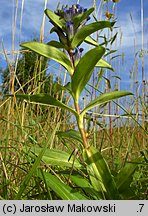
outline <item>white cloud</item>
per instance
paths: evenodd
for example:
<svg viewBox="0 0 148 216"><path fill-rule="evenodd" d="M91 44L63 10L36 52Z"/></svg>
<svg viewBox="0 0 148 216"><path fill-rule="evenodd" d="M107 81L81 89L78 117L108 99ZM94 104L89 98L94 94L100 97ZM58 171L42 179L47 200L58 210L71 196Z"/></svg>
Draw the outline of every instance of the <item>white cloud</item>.
<svg viewBox="0 0 148 216"><path fill-rule="evenodd" d="M118 19L117 20L117 26L120 26L122 37L121 43L122 47L127 47L132 48L130 47L134 48L135 43L138 48L141 47L142 41L141 36L142 38L142 32L140 16L135 12L132 12L132 21L130 17L130 12L121 12L121 13ZM144 38L147 39L148 37L148 32L145 32ZM146 39L145 42L146 44Z"/></svg>

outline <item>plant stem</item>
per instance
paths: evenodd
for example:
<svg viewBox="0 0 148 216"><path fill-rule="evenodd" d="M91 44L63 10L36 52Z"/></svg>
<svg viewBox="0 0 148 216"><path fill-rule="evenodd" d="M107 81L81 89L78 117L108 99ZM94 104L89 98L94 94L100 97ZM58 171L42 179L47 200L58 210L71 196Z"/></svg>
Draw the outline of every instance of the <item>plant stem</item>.
<svg viewBox="0 0 148 216"><path fill-rule="evenodd" d="M75 103L75 109L78 114L79 117L77 119L77 123L79 130L80 133L83 141L84 147L86 149L90 148L89 147L88 141L87 141L84 125L83 118L84 117L80 116L80 111L79 104L77 103Z"/></svg>
<svg viewBox="0 0 148 216"><path fill-rule="evenodd" d="M73 51L71 48L68 53L69 53L70 60L72 65L73 71L75 70L75 66L74 62Z"/></svg>
<svg viewBox="0 0 148 216"><path fill-rule="evenodd" d="M80 133L83 141L84 147L85 148L87 148L85 149L89 148L89 145L87 140L85 131L83 118L80 114L80 108L78 103L74 100L75 108L76 111L78 115L77 122L77 123L79 130ZM74 71L75 71L75 67L74 60L73 51L71 48L68 53L69 53L70 60Z"/></svg>

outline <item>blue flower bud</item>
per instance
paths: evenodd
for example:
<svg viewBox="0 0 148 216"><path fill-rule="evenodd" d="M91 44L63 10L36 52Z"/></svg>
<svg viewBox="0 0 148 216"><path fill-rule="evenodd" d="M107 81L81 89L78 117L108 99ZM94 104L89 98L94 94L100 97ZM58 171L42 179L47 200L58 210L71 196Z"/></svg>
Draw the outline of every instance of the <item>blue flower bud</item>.
<svg viewBox="0 0 148 216"><path fill-rule="evenodd" d="M73 19L75 23L75 17L81 14L82 16L87 10L88 9L81 6L78 4L74 4L70 7L67 6L69 5L63 6L62 7L61 11L58 7L55 13L61 17L59 18L64 18L66 22L65 27L64 29L66 28L66 31L62 32L65 34L58 33L60 40L65 44L66 39L70 40L68 41L70 42L78 30L82 28L90 18L91 17L88 17L79 24L79 27L78 25L74 25L73 21ZM55 24L53 23L52 23L53 25Z"/></svg>
<svg viewBox="0 0 148 216"><path fill-rule="evenodd" d="M76 11L76 6L74 5L73 4L71 8L72 12L72 17L76 15L77 9Z"/></svg>
<svg viewBox="0 0 148 216"><path fill-rule="evenodd" d="M84 49L82 48L79 49L80 53L82 53Z"/></svg>
<svg viewBox="0 0 148 216"><path fill-rule="evenodd" d="M84 49L82 48L78 48L78 46L75 50L74 54L74 58L75 66L77 65L82 55L82 53Z"/></svg>
<svg viewBox="0 0 148 216"><path fill-rule="evenodd" d="M91 19L90 15L89 17L88 15L87 21Z"/></svg>
<svg viewBox="0 0 148 216"><path fill-rule="evenodd" d="M78 14L80 14L84 13L84 10L86 10L82 7L80 7L79 11L78 9Z"/></svg>
<svg viewBox="0 0 148 216"><path fill-rule="evenodd" d="M76 4L77 9L80 9L82 7L78 4Z"/></svg>
<svg viewBox="0 0 148 216"><path fill-rule="evenodd" d="M70 20L71 18L71 14L69 9L68 8L64 8L63 12L64 10L64 16L65 20Z"/></svg>
<svg viewBox="0 0 148 216"><path fill-rule="evenodd" d="M70 20L66 22L66 27L68 38L71 40L73 38L74 34L74 27L73 22L74 21Z"/></svg>
<svg viewBox="0 0 148 216"><path fill-rule="evenodd" d="M66 12L67 14L68 8L64 8L63 11L66 15Z"/></svg>

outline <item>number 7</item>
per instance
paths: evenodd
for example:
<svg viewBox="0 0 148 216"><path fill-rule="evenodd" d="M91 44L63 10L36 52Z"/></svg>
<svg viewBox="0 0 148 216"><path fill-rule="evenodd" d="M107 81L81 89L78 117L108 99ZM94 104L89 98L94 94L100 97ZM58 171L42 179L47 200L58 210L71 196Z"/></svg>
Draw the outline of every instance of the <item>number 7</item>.
<svg viewBox="0 0 148 216"><path fill-rule="evenodd" d="M142 208L144 207L144 204L140 204L138 205L142 207L140 207L140 212L142 212Z"/></svg>

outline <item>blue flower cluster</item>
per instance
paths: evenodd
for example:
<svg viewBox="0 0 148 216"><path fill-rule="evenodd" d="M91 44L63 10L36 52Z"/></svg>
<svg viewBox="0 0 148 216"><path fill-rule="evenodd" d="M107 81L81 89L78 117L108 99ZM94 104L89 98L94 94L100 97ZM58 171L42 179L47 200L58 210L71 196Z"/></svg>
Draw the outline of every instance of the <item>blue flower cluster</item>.
<svg viewBox="0 0 148 216"><path fill-rule="evenodd" d="M58 9L56 10L58 11L54 12L66 21L66 31L68 39L71 41L71 40L75 34L80 28L86 24L86 23L90 18L91 17L87 17L87 19L83 20L80 24L75 30L74 25L74 20L73 22L74 17L79 16L81 14L82 14L87 11L87 8L85 8L79 5L79 4L75 4L70 7L66 6L65 8L63 5L62 10Z"/></svg>
<svg viewBox="0 0 148 216"><path fill-rule="evenodd" d="M90 16L86 16L86 18L83 17L83 15L87 10L88 9L81 6L78 4L73 4L73 5L69 7L67 6L62 6L62 10L58 8L55 12L55 14L59 16L60 18L65 20L65 25L63 29L62 29L57 26L54 27L54 31L58 34L60 42L66 46L67 46L67 49L68 53L73 53L73 60L75 65L77 65L78 62L82 55L83 49L78 47L77 47L73 50L71 50L71 42L74 36L77 32L77 31L83 27L90 18ZM79 23L78 20L80 20L75 17L79 17L81 21Z"/></svg>
<svg viewBox="0 0 148 216"><path fill-rule="evenodd" d="M74 17L79 15L80 14L85 13L83 12L87 11L87 8L84 8L78 4L74 5L72 5L72 6L68 8L67 6L63 9L64 13L64 16L65 20L70 20Z"/></svg>
<svg viewBox="0 0 148 216"><path fill-rule="evenodd" d="M55 13L66 20L66 21L70 20L74 17L79 15L80 14L85 13L83 12L87 11L87 8L84 8L78 4L74 5L70 6L72 7L65 6L65 8L63 5L62 10L58 9L57 10Z"/></svg>

